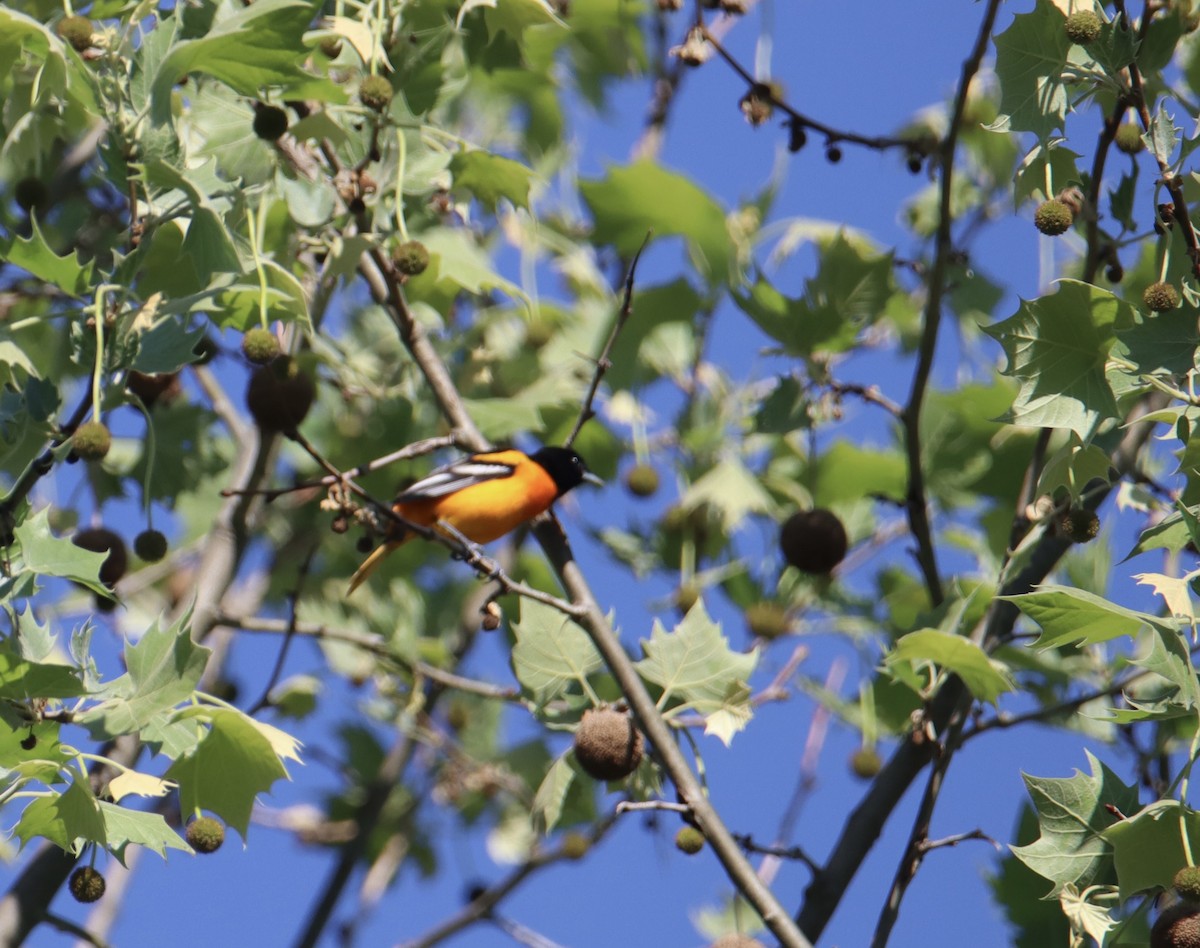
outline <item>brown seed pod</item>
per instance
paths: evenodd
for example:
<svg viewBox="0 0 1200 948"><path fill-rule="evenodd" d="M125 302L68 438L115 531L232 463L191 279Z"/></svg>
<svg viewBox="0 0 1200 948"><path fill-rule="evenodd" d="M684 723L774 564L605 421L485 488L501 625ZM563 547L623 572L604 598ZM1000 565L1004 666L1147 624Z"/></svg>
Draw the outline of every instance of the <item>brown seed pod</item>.
<svg viewBox="0 0 1200 948"><path fill-rule="evenodd" d="M299 367L295 359L289 356L281 356L268 365L261 366L251 375L246 394L247 407L258 426L265 431L290 431L295 429L305 418L315 399L316 391L313 379Z"/></svg>
<svg viewBox="0 0 1200 948"><path fill-rule="evenodd" d="M110 589L126 574L128 563L128 556L125 544L121 537L113 531L104 527L93 527L78 531L72 538L72 543L83 549L98 553L108 553L99 571L100 582Z"/></svg>
<svg viewBox="0 0 1200 948"><path fill-rule="evenodd" d="M839 518L827 509L817 508L809 511L802 511L792 515L784 524L781 531L780 544L783 555L788 563L805 572L816 574L828 574L844 558L848 548L848 539L844 528Z"/></svg>
<svg viewBox="0 0 1200 948"><path fill-rule="evenodd" d="M574 737L574 751L576 759L584 771L597 780L614 781L626 778L636 770L643 756L643 738L636 728L630 715L608 708L586 710Z"/></svg>

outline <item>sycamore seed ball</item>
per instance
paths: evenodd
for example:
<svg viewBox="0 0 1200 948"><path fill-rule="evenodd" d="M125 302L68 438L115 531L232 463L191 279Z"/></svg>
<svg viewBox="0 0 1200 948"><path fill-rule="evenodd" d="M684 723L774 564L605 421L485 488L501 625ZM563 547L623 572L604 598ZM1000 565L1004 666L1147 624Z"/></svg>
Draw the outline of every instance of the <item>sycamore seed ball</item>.
<svg viewBox="0 0 1200 948"><path fill-rule="evenodd" d="M79 426L72 438L72 446L76 454L85 461L99 461L107 455L111 447L112 439L110 431L102 422L92 421Z"/></svg>
<svg viewBox="0 0 1200 948"><path fill-rule="evenodd" d="M363 104L374 111L382 112L389 106L394 93L390 82L382 76L375 75L364 78L359 88L359 97Z"/></svg>
<svg viewBox="0 0 1200 948"><path fill-rule="evenodd" d="M752 635L770 640L777 638L788 631L790 624L790 618L787 610L780 604L768 601L761 601L752 604L746 609L744 614L747 625Z"/></svg>
<svg viewBox="0 0 1200 948"><path fill-rule="evenodd" d="M56 30L59 36L80 53L92 46L93 26L89 18L83 16L74 15L65 17L57 23Z"/></svg>
<svg viewBox="0 0 1200 948"><path fill-rule="evenodd" d="M698 829L692 826L685 826L680 828L675 837L675 847L685 854L692 855L699 853L704 847L706 841L703 833Z"/></svg>
<svg viewBox="0 0 1200 948"><path fill-rule="evenodd" d="M574 737L574 754L582 769L596 780L612 781L624 779L634 772L640 763L643 755L643 739L629 715L610 708L586 710Z"/></svg>
<svg viewBox="0 0 1200 948"><path fill-rule="evenodd" d="M1042 203L1035 212L1034 219L1035 227L1042 233L1049 236L1055 236L1060 235L1070 229L1074 219L1073 211L1063 202L1056 199L1051 199Z"/></svg>
<svg viewBox="0 0 1200 948"><path fill-rule="evenodd" d="M805 572L815 574L828 574L844 557L848 548L848 538L843 525L837 516L827 509L817 508L812 510L794 513L783 525L780 538L781 551L789 564Z"/></svg>
<svg viewBox="0 0 1200 948"><path fill-rule="evenodd" d="M104 527L93 527L78 531L72 538L72 543L82 549L97 553L107 553L106 558L101 565L99 572L99 581L110 589L127 573L128 557L124 542L118 534Z"/></svg>
<svg viewBox="0 0 1200 948"><path fill-rule="evenodd" d="M1067 37L1076 45L1086 46L1097 38L1101 32L1102 22L1095 12L1088 10L1084 10L1073 13L1066 19L1065 30Z"/></svg>
<svg viewBox="0 0 1200 948"><path fill-rule="evenodd" d="M291 356L280 356L271 363L257 368L252 375L247 390L246 399L247 407L258 426L265 431L293 431L305 418L315 398L316 391L314 381Z"/></svg>
<svg viewBox="0 0 1200 948"><path fill-rule="evenodd" d="M868 747L862 747L855 751L850 757L850 769L855 776L864 780L872 779L879 773L882 763L880 756L874 748Z"/></svg>
<svg viewBox="0 0 1200 948"><path fill-rule="evenodd" d="M1173 309L1179 304L1179 296L1173 285L1165 282L1157 282L1148 286L1143 293L1143 303L1153 312L1165 312Z"/></svg>
<svg viewBox="0 0 1200 948"><path fill-rule="evenodd" d="M1140 127L1135 122L1123 122L1118 128L1115 134L1114 143L1118 150L1131 155L1144 150L1145 146Z"/></svg>
<svg viewBox="0 0 1200 948"><path fill-rule="evenodd" d="M105 892L106 884L103 876L99 871L89 867L79 867L71 875L69 881L69 889L73 897L81 903L89 903L94 902L101 898Z"/></svg>
<svg viewBox="0 0 1200 948"><path fill-rule="evenodd" d="M1190 866L1185 866L1176 873L1173 879L1173 887L1182 900L1195 906L1200 906L1200 867Z"/></svg>
<svg viewBox="0 0 1200 948"><path fill-rule="evenodd" d="M49 190L44 182L36 177L30 176L21 179L14 185L13 196L19 207L26 212L43 207L49 199Z"/></svg>
<svg viewBox="0 0 1200 948"><path fill-rule="evenodd" d="M249 330L244 334L242 342L242 352L251 363L258 365L265 365L271 362L280 355L280 346L277 338L270 330L262 327L257 327Z"/></svg>
<svg viewBox="0 0 1200 948"><path fill-rule="evenodd" d="M1179 902L1164 910L1151 929L1150 938L1150 948L1200 948L1200 909L1183 902Z"/></svg>
<svg viewBox="0 0 1200 948"><path fill-rule="evenodd" d="M157 530L148 529L141 532L135 537L133 547L136 555L145 562L158 562L164 558L168 549L168 541L164 534Z"/></svg>
<svg viewBox="0 0 1200 948"><path fill-rule="evenodd" d="M636 465L628 471L625 477L625 485L630 494L636 497L643 498L653 496L658 490L660 483L658 472L649 464L641 463Z"/></svg>
<svg viewBox="0 0 1200 948"><path fill-rule="evenodd" d="M219 849L224 842L225 834L224 826L217 820L211 817L201 816L191 821L186 828L186 838L189 845L199 853L210 854Z"/></svg>
<svg viewBox="0 0 1200 948"><path fill-rule="evenodd" d="M1098 535L1100 524L1098 515L1093 511L1081 508L1072 508L1063 515L1059 522L1059 527L1062 534L1074 543L1087 543Z"/></svg>
<svg viewBox="0 0 1200 948"><path fill-rule="evenodd" d="M430 260L429 252L422 242L414 240L409 240L397 244L393 249L391 255L393 264L398 272L407 276L416 276L424 272L428 267Z"/></svg>
<svg viewBox="0 0 1200 948"><path fill-rule="evenodd" d="M273 142L278 140L287 131L289 124L287 113L278 107L267 105L260 105L256 107L252 127L256 136L266 141Z"/></svg>
<svg viewBox="0 0 1200 948"><path fill-rule="evenodd" d="M562 853L567 859L577 860L583 858L590 849L591 843L586 836L578 832L570 832L565 835L562 841Z"/></svg>

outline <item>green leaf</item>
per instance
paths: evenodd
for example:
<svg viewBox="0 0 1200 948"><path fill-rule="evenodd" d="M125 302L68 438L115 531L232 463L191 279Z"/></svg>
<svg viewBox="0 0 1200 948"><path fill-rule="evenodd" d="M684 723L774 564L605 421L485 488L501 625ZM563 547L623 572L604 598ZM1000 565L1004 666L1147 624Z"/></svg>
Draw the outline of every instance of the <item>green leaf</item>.
<svg viewBox="0 0 1200 948"><path fill-rule="evenodd" d="M1181 137L1181 129L1175 125L1173 117L1166 110L1166 100L1162 99L1159 103L1159 107L1157 111L1152 117L1145 136L1153 153L1162 160L1169 163Z"/></svg>
<svg viewBox="0 0 1200 948"><path fill-rule="evenodd" d="M14 535L21 549L21 557L24 570L40 575L63 577L82 584L98 593L107 594L107 590L98 582L99 569L108 554L90 552L74 545L71 541L53 536L48 523L49 507L35 513L22 524L14 529Z"/></svg>
<svg viewBox="0 0 1200 948"><path fill-rule="evenodd" d="M528 27L551 23L565 28L566 24L556 13L547 0L465 0L458 14L456 26L461 29L466 15L475 9L482 9L490 40L494 40L499 32L506 32L519 42L524 38L524 32Z"/></svg>
<svg viewBox="0 0 1200 948"><path fill-rule="evenodd" d="M1068 100L1064 71L1071 43L1065 34L1063 13L1051 3L1039 3L1032 12L1016 14L1009 29L995 37L996 62L995 67L1001 93L1000 116L990 128L996 131L1030 131L1044 141L1052 133L1063 128Z"/></svg>
<svg viewBox="0 0 1200 948"><path fill-rule="evenodd" d="M1119 819L1108 810L1111 805L1119 813L1132 813L1138 808L1137 789L1124 785L1110 770L1088 752L1092 775L1085 775L1078 771L1072 778L1042 778L1024 774L1023 778L1038 815L1040 838L1032 844L1013 848L1014 854L1031 869L1054 883L1053 894L1057 895L1065 885L1072 884L1080 888L1101 880L1109 865L1111 850L1104 833Z"/></svg>
<svg viewBox="0 0 1200 948"><path fill-rule="evenodd" d="M1123 636L1135 638L1145 629L1154 627L1161 621L1152 616L1119 606L1091 593L1075 588L1046 584L1029 593L1005 598L1041 627L1042 633L1032 647L1039 649L1082 644L1094 644Z"/></svg>
<svg viewBox="0 0 1200 948"><path fill-rule="evenodd" d="M1100 420L1118 416L1117 404L1105 374L1106 359L1115 339L1115 328L1132 323L1132 308L1111 293L1081 282L1062 280L1053 295L1022 303L1014 317L983 329L1003 346L1009 361L1004 373L1018 379L1022 383L1007 420L1022 426L1071 428L1082 438L1087 438Z"/></svg>
<svg viewBox="0 0 1200 948"><path fill-rule="evenodd" d="M1065 488L1073 501L1078 499L1092 480L1100 480L1106 483L1110 481L1111 465L1109 455L1095 445L1069 444L1054 454L1046 464L1037 485L1037 495L1054 495L1059 488Z"/></svg>
<svg viewBox="0 0 1200 948"><path fill-rule="evenodd" d="M595 221L593 240L597 243L614 245L621 256L632 257L651 231L655 237L670 235L683 236L692 252L699 272L715 283L732 282L737 275L737 255L722 209L709 194L688 179L653 162L642 160L627 166L612 168L604 178L580 181L580 191Z"/></svg>
<svg viewBox="0 0 1200 948"><path fill-rule="evenodd" d="M189 815L203 808L216 813L245 839L254 800L259 793L268 792L278 779L287 779L287 773L268 740L247 716L236 710L220 708L198 708L193 712L184 712L185 716L208 716L211 722L208 733L188 756L175 762L164 776L179 783L181 814Z"/></svg>
<svg viewBox="0 0 1200 948"><path fill-rule="evenodd" d="M556 759L547 772L536 793L532 805L531 815L536 832L548 834L558 823L562 815L564 803L577 775L569 760L569 750Z"/></svg>
<svg viewBox="0 0 1200 948"><path fill-rule="evenodd" d="M1125 901L1140 892L1171 889L1174 873L1189 863L1181 841L1185 827L1192 854L1200 850L1200 815L1173 799L1164 799L1152 803L1134 815L1114 823L1103 831L1103 837L1112 847L1121 900Z"/></svg>
<svg viewBox="0 0 1200 948"><path fill-rule="evenodd" d="M1015 689L1015 682L1002 664L992 659L975 643L961 636L934 629L924 629L907 634L899 639L884 661L889 665L899 662L930 662L958 675L977 699L994 703L1000 694Z"/></svg>
<svg viewBox="0 0 1200 948"><path fill-rule="evenodd" d="M453 176L454 185L470 191L486 209L494 213L499 199L506 199L517 207L529 209L529 191L534 172L520 162L480 150L456 152L450 163L450 170Z"/></svg>
<svg viewBox="0 0 1200 948"><path fill-rule="evenodd" d="M709 505L719 512L723 529L727 532L733 530L751 513L770 513L774 508L774 503L755 475L745 467L740 458L731 455L723 458L689 487L680 500L680 506L689 511Z"/></svg>
<svg viewBox="0 0 1200 948"><path fill-rule="evenodd" d="M26 807L13 831L24 845L36 837L43 837L66 852L78 853L87 842L104 846L107 841L105 822L100 812L99 803L84 778L77 778L65 791L38 798Z"/></svg>
<svg viewBox="0 0 1200 948"><path fill-rule="evenodd" d="M128 671L110 684L108 690L113 696L78 717L77 722L88 728L95 738L104 739L138 731L191 696L204 671L211 651L195 643L190 635L190 615L181 618L173 625L163 630L156 621L135 644L126 644L125 663Z"/></svg>
<svg viewBox="0 0 1200 948"><path fill-rule="evenodd" d="M585 683L588 677L604 667L603 660L586 632L567 616L545 604L526 599L521 601L519 621L512 624L516 641L512 651L512 664L518 681L531 695L538 706L543 707L550 702L565 699L582 706L587 690Z"/></svg>
<svg viewBox="0 0 1200 948"><path fill-rule="evenodd" d="M134 810L111 803L98 801L100 815L103 820L107 847L121 863L125 865L125 849L131 844L142 846L156 853L165 859L167 848L191 853L191 847L168 824L161 814Z"/></svg>
<svg viewBox="0 0 1200 948"><path fill-rule="evenodd" d="M1179 709L1190 710L1200 707L1200 681L1192 664L1189 651L1181 635L1171 630L1155 627L1152 632L1150 653L1143 658L1132 660L1132 664L1144 668L1164 679L1172 686L1167 693L1157 696L1157 704L1166 706L1164 714L1177 714ZM1130 703L1135 704L1131 696Z"/></svg>
<svg viewBox="0 0 1200 948"><path fill-rule="evenodd" d="M735 734L745 727L753 715L748 682L760 655L756 649L748 653L739 653L730 649L719 625L708 614L702 600L698 600L671 633L656 619L649 639L641 641L646 658L636 663L637 670L644 679L659 686L662 691L660 702L678 709L690 708L706 718L706 734L714 734L728 745Z"/></svg>
<svg viewBox="0 0 1200 948"><path fill-rule="evenodd" d="M80 264L76 253L70 252L60 257L54 254L46 242L35 217L30 221L32 236L28 238L15 237L0 250L0 257L40 279L53 284L70 296L78 298L87 294L90 289L93 267L90 261L85 265Z"/></svg>
<svg viewBox="0 0 1200 948"><path fill-rule="evenodd" d="M172 91L177 81L192 71L206 73L224 82L241 94L257 98L263 88L275 86L297 98L315 97L331 101L345 101L345 95L327 80L318 80L304 71L301 64L308 51L301 38L310 27L314 14L313 4L301 0L259 0L254 4L220 20L206 36L176 43L162 61L153 82L151 118L159 124L169 121Z"/></svg>
<svg viewBox="0 0 1200 948"><path fill-rule="evenodd" d="M42 720L29 720L14 708L6 704L0 706L0 768L11 770L34 763L44 765L44 773L37 777L45 783L52 782L58 769L67 759L62 751L58 737L60 726L57 722ZM33 737L32 746L27 746Z"/></svg>
<svg viewBox="0 0 1200 948"><path fill-rule="evenodd" d="M138 351L131 369L147 374L175 372L196 360L195 346L205 335L203 327L189 328L179 317L169 316L159 320L138 335Z"/></svg>
<svg viewBox="0 0 1200 948"><path fill-rule="evenodd" d="M805 283L805 295L799 299L786 298L760 276L748 293L732 292L733 299L769 336L781 343L789 354L808 355L816 351L841 352L851 347L860 330L884 316L894 289L892 254L880 254L865 239L839 232L834 237L821 239L817 274Z"/></svg>
<svg viewBox="0 0 1200 948"><path fill-rule="evenodd" d="M21 701L29 699L60 699L78 697L86 694L86 690L75 669L70 666L29 662L12 653L6 644L0 647L0 697Z"/></svg>
<svg viewBox="0 0 1200 948"><path fill-rule="evenodd" d="M1035 145L1022 161L1017 173L1014 189L1014 206L1018 207L1026 201L1036 196L1043 200L1050 198L1070 182L1080 181L1077 165L1079 154L1054 142L1046 144L1042 143ZM1047 167L1050 171L1051 193L1046 193Z"/></svg>
<svg viewBox="0 0 1200 948"><path fill-rule="evenodd" d="M1136 375L1184 375L1193 369L1194 352L1200 345L1200 333L1194 320L1169 318L1163 319L1135 311L1132 324L1118 326L1116 338L1112 351L1114 357L1133 363Z"/></svg>

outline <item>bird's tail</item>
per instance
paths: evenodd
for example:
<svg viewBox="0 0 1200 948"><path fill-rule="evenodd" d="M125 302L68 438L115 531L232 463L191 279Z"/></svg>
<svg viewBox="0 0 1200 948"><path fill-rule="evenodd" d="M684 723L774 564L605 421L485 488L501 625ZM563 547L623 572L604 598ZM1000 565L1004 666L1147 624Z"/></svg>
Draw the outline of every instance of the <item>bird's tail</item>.
<svg viewBox="0 0 1200 948"><path fill-rule="evenodd" d="M388 541L375 548L362 563L351 578L347 596L351 595L359 586L363 584L378 567L386 556L405 542L403 539L398 541Z"/></svg>

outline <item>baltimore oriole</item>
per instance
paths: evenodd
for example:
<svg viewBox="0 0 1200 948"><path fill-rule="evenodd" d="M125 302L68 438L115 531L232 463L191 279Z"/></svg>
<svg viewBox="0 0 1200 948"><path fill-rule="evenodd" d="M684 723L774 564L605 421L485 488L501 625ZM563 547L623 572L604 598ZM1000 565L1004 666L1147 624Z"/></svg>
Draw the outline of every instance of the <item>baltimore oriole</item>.
<svg viewBox="0 0 1200 948"><path fill-rule="evenodd" d="M516 449L472 455L435 470L396 496L391 509L403 519L428 528L443 522L474 543L486 543L496 539L548 509L555 500L583 482L603 484L578 454L569 448L545 447L530 456ZM352 576L348 595L361 585L389 553L417 535L396 523L384 543L375 549Z"/></svg>

